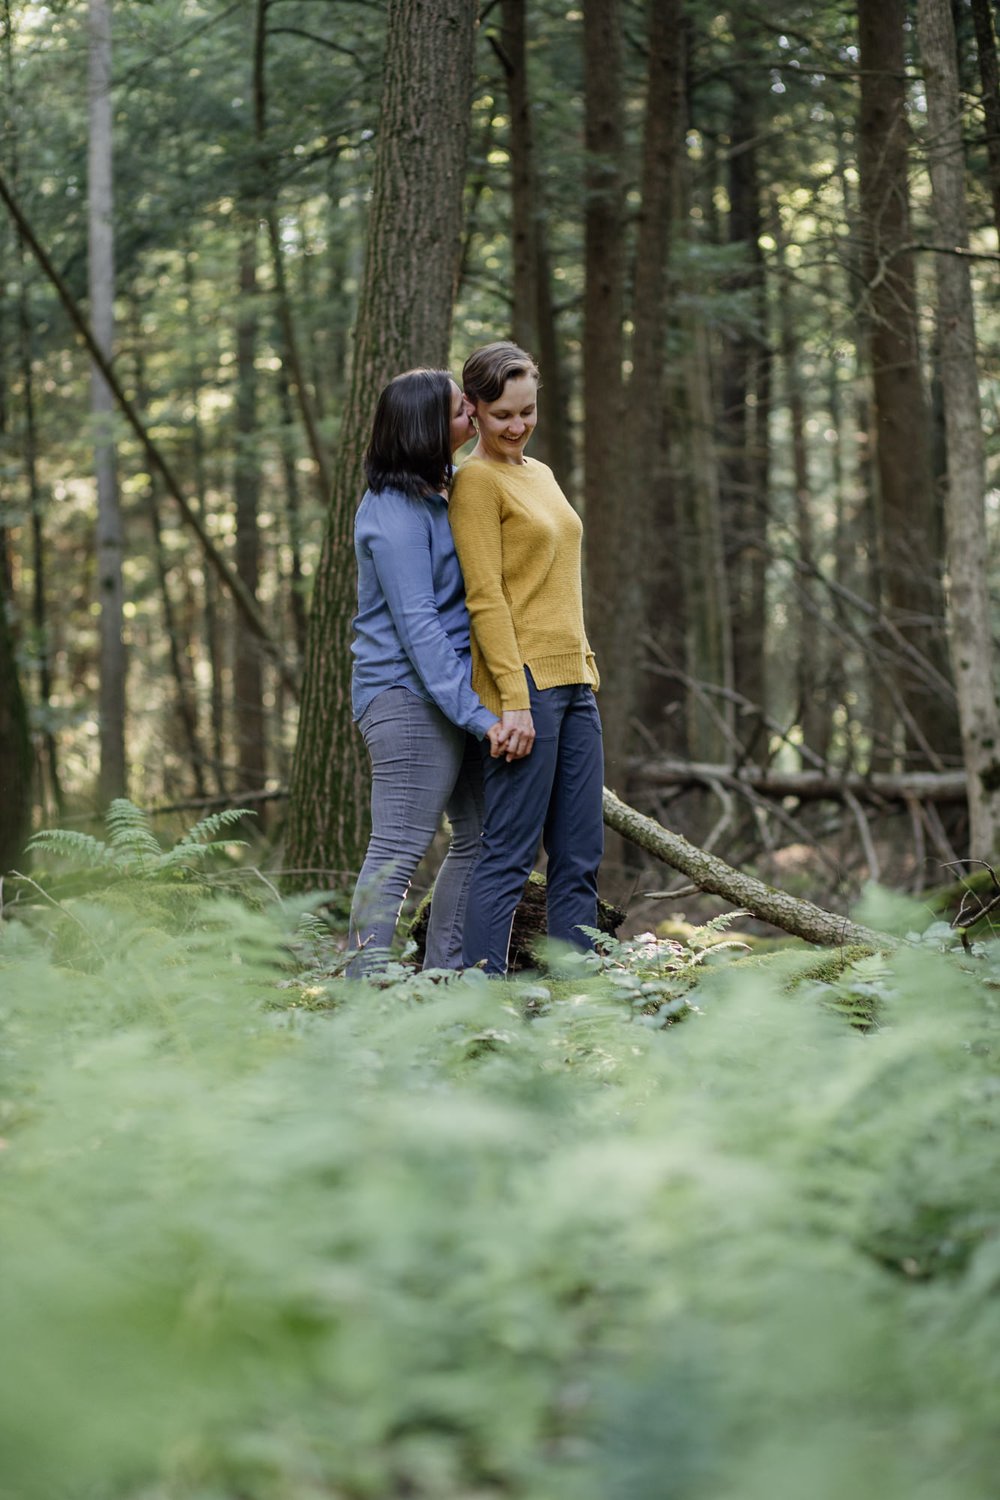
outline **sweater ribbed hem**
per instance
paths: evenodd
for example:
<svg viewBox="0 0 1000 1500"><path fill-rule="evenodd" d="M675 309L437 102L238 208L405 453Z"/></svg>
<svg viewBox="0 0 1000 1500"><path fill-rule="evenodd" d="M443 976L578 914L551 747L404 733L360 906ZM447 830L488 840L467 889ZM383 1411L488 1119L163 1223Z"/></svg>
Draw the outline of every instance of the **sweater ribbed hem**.
<svg viewBox="0 0 1000 1500"><path fill-rule="evenodd" d="M576 684L586 684L597 690L599 678L592 653L570 652L562 654L534 658L526 663L539 690ZM485 707L499 715L505 710L512 711L530 709L530 701L524 672L505 674L495 680L484 671L478 673L474 667L473 686Z"/></svg>

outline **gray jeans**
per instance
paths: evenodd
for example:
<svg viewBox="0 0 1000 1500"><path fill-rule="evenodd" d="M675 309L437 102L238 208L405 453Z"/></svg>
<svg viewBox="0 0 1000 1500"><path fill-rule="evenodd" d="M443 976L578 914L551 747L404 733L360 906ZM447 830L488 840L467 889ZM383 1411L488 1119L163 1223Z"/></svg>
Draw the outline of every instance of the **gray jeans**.
<svg viewBox="0 0 1000 1500"><path fill-rule="evenodd" d="M356 978L384 958L393 938L399 913L414 874L446 812L451 826L451 845L433 887L424 968L459 968L462 963L462 934L469 883L479 853L483 813L481 757L477 738L450 722L435 705L398 686L377 694L358 720L372 764L372 834L354 894L351 913L351 944L360 950L346 972Z"/></svg>

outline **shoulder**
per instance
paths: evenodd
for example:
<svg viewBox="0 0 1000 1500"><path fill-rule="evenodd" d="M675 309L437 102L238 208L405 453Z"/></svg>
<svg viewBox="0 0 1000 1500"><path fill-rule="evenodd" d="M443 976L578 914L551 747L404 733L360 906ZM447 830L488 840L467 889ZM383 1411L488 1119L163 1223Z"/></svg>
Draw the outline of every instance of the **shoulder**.
<svg viewBox="0 0 1000 1500"><path fill-rule="evenodd" d="M453 486L460 485L464 488L489 486L492 481L492 465L485 460L471 455L462 462L455 471Z"/></svg>
<svg viewBox="0 0 1000 1500"><path fill-rule="evenodd" d="M491 499L496 503L502 495L502 487L498 484L495 472L495 466L482 459L468 458L458 468L451 489L451 505L457 509L465 509L470 502L475 503Z"/></svg>
<svg viewBox="0 0 1000 1500"><path fill-rule="evenodd" d="M405 529L419 528L426 529L431 521L430 501L419 498L414 499L395 488L387 488L376 493L369 489L365 491L356 512L355 525L359 534L378 535Z"/></svg>

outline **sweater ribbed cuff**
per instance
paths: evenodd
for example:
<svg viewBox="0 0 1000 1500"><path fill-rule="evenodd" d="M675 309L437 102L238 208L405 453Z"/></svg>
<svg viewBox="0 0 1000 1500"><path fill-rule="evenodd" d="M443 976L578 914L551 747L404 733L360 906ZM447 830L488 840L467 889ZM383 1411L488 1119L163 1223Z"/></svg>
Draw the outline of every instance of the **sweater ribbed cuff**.
<svg viewBox="0 0 1000 1500"><path fill-rule="evenodd" d="M503 710L514 711L530 709L530 699L525 672L521 671L500 675L495 679Z"/></svg>

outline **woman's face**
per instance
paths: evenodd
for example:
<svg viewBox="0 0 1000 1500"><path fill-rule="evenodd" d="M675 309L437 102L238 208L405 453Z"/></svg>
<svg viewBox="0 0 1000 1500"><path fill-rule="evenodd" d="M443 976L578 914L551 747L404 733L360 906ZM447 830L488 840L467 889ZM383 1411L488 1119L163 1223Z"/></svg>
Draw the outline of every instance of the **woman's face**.
<svg viewBox="0 0 1000 1500"><path fill-rule="evenodd" d="M492 402L476 401L475 414L479 432L479 447L488 458L511 463L522 463L523 451L535 427L537 420L537 379L530 374L509 377L499 397Z"/></svg>
<svg viewBox="0 0 1000 1500"><path fill-rule="evenodd" d="M455 382L451 382L451 405L450 446L453 453L467 442L475 434L471 419L473 409L472 404Z"/></svg>

